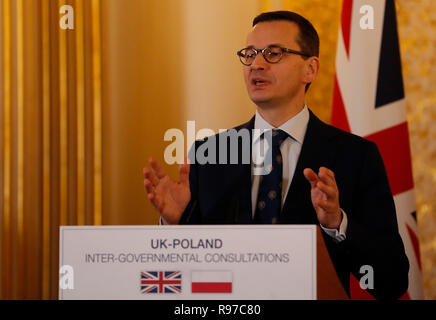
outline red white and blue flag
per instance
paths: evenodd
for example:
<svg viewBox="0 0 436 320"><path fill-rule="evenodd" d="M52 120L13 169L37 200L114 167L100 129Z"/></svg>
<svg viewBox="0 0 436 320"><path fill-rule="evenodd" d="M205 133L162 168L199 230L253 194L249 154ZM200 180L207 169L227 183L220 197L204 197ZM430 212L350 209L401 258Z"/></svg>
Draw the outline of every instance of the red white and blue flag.
<svg viewBox="0 0 436 320"><path fill-rule="evenodd" d="M395 203L399 229L410 264L408 291L404 294L403 299L423 299L420 254L417 232L416 209L406 109L397 26L395 6L394 0L343 0L341 20L339 30L336 61L336 71L333 96L332 125L366 138L376 143L383 158ZM350 291L351 299L372 299L367 291L360 289L359 281L350 274ZM367 27L369 22L373 22L373 29ZM367 20L372 18L373 13L373 21Z"/></svg>
<svg viewBox="0 0 436 320"><path fill-rule="evenodd" d="M140 288L142 294L157 293L182 293L182 275L180 271L142 271L141 276Z"/></svg>

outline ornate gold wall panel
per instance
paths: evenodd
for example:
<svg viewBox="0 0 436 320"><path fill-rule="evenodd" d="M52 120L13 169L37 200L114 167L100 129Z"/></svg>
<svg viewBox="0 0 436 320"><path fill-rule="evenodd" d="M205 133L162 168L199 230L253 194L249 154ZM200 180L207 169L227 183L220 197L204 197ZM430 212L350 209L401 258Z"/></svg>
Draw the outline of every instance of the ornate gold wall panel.
<svg viewBox="0 0 436 320"><path fill-rule="evenodd" d="M413 170L417 208L418 225L424 288L425 299L436 299L436 125L436 9L435 2L431 0L410 1L406 0L397 0L397 10L405 89L411 146Z"/></svg>
<svg viewBox="0 0 436 320"><path fill-rule="evenodd" d="M101 101L100 32L100 0L31 0L1 0L1 7L1 123L0 157L1 179L1 280L1 299L57 298L59 225L101 224ZM76 21L74 30L62 30L59 25L60 16L59 9L64 4L73 6Z"/></svg>

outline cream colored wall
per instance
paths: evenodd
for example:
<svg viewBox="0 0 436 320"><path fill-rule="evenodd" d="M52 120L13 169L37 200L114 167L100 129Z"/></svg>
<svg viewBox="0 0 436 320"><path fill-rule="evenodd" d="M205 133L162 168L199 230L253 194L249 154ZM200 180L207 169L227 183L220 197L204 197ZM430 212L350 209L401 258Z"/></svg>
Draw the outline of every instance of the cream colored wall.
<svg viewBox="0 0 436 320"><path fill-rule="evenodd" d="M182 11L182 1L105 0L102 4L103 33L103 98L104 109L103 120L103 198L104 224L149 224L156 223L157 217L147 199L144 191L142 169L147 163L147 159L153 155L162 163L164 147L163 135L166 129L174 127L183 127L183 75L184 55L182 37L183 32ZM174 166L168 170L174 175L176 169Z"/></svg>
<svg viewBox="0 0 436 320"><path fill-rule="evenodd" d="M248 120L256 109L247 96L242 74L242 67L235 53L245 45L246 35L251 26L252 19L258 12L259 8L256 1L250 0L230 1L207 1L195 0L179 1L107 0L102 3L103 43L103 102L104 106L103 121L103 224L155 224L158 217L146 198L143 187L142 168L148 164L147 159L153 155L173 177L177 177L177 165L165 165L163 157L165 148L170 142L163 141L164 133L169 128L178 128L186 133L186 120L196 120L196 130L205 127L216 129L232 127Z"/></svg>
<svg viewBox="0 0 436 320"><path fill-rule="evenodd" d="M185 28L183 48L185 54L183 87L185 94L184 115L187 120L196 120L196 130L205 127L216 130L222 128L229 128L248 121L256 108L248 98L242 74L242 65L236 55L237 51L245 46L247 33L251 28L252 19L259 13L260 7L256 1L250 0L227 0L217 1L189 0L184 2L184 22Z"/></svg>

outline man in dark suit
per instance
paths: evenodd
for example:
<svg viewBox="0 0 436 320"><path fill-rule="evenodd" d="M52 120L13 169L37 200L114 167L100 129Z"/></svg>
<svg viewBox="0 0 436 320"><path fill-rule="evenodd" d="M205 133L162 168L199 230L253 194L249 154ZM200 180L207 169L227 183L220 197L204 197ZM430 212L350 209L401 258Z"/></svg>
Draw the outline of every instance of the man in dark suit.
<svg viewBox="0 0 436 320"><path fill-rule="evenodd" d="M257 106L256 114L249 122L235 128L232 132L239 133L256 129L272 132L272 140L266 142L272 154L272 164L266 175L255 174L255 161L251 159L252 151L264 141L266 136L249 135L250 163L244 163L240 160L247 149L242 138L238 140L238 160L236 164L219 164L221 148L217 147L214 161L205 164L193 163L197 151L214 139L227 139L224 133L196 142L191 151L191 163L179 166L180 180L176 182L171 180L154 159L150 159L152 170L144 169L145 178L144 182L148 197L159 213L163 224L244 224L257 223L316 224L320 226L330 255L343 286L348 292L350 272L360 279L360 268L366 264L374 269L374 288L367 290L377 298L397 298L407 290L409 265L398 230L395 208L383 162L376 145L362 138L345 132L323 123L308 109L304 101L305 94L311 82L315 79L319 69L319 40L316 31L308 20L295 13L282 11L261 14L253 20L253 28L247 38L247 46L237 53L244 66L244 76L250 98ZM216 149L207 148L209 153Z"/></svg>

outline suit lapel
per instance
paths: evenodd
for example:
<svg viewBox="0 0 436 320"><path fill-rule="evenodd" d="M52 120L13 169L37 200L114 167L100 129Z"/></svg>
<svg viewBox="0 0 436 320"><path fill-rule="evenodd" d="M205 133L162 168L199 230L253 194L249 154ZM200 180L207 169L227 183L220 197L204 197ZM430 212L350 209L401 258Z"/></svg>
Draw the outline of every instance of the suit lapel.
<svg viewBox="0 0 436 320"><path fill-rule="evenodd" d="M309 110L310 116L303 144L291 184L285 201L280 219L280 223L316 223L316 216L311 202L310 191L310 185L303 174L304 168L311 168L317 173L320 166L329 166L329 155L327 141L331 136L331 131L327 125L322 122ZM312 211L312 215L306 214Z"/></svg>
<svg viewBox="0 0 436 320"><path fill-rule="evenodd" d="M251 190L251 173L252 151L252 129L254 128L254 124L255 116L253 116L250 121L235 129L238 131L241 129L249 130L250 142L250 162L247 164L242 164L242 158L238 163L241 171L239 184L241 185L237 193L237 205L238 207L236 212L238 212L236 224L248 224L252 223L252 213ZM242 157L242 146L243 145L239 144L239 156Z"/></svg>

